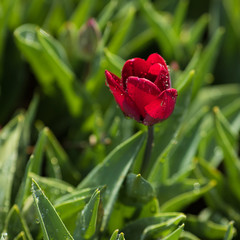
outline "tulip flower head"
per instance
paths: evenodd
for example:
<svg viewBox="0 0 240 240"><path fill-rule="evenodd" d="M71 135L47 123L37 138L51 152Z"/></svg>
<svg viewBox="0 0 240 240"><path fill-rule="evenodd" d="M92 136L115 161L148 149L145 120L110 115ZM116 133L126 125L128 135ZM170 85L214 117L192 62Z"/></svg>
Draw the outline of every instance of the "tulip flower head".
<svg viewBox="0 0 240 240"><path fill-rule="evenodd" d="M163 58L158 53L152 53L146 61L140 58L134 58L126 61L123 67L121 78L106 70L105 72L106 78L106 82L110 89L117 103L124 114L129 117L134 119L139 122L149 126L153 125L166 119L171 115L174 109L176 101L177 93L176 89L171 88L171 82L168 68Z"/></svg>

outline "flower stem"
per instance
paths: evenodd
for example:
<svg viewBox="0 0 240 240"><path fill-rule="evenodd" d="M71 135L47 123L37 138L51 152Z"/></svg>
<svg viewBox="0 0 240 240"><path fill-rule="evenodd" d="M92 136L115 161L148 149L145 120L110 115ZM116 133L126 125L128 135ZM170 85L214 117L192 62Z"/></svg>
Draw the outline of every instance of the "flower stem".
<svg viewBox="0 0 240 240"><path fill-rule="evenodd" d="M146 146L143 159L141 169L141 175L142 173L143 177L147 177L144 175L147 174L146 169L147 171L147 166L150 160L152 149L154 138L154 127L152 126L148 126L148 134Z"/></svg>

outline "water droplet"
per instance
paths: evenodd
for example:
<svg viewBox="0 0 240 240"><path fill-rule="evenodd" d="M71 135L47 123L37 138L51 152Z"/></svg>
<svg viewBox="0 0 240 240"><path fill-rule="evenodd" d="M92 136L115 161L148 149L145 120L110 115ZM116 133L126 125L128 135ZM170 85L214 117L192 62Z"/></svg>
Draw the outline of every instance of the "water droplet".
<svg viewBox="0 0 240 240"><path fill-rule="evenodd" d="M196 192L196 193L200 191L200 184L197 182L196 182L193 184L194 192Z"/></svg>
<svg viewBox="0 0 240 240"><path fill-rule="evenodd" d="M1 234L1 240L7 239L8 235L8 233L4 232Z"/></svg>

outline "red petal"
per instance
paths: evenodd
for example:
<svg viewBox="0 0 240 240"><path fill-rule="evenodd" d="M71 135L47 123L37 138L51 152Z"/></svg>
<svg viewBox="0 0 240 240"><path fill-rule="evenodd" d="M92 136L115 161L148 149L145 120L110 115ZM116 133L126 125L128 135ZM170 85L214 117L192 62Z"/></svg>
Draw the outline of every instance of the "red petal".
<svg viewBox="0 0 240 240"><path fill-rule="evenodd" d="M106 70L105 69L106 80L107 78L107 82L109 85L108 79L110 79L110 83L112 79L116 82L122 87L123 87L122 79L119 78L119 77L112 73Z"/></svg>
<svg viewBox="0 0 240 240"><path fill-rule="evenodd" d="M153 83L149 80L143 78L133 77L129 77L127 80L126 85L127 83L127 93L136 104L143 118L146 116L145 107L147 105L156 99L160 92L159 88Z"/></svg>
<svg viewBox="0 0 240 240"><path fill-rule="evenodd" d="M133 76L135 76L141 78L146 78L147 73L150 66L151 65L144 60L145 59L138 58L134 58L129 60L124 64L122 71L122 78L124 85L128 77Z"/></svg>
<svg viewBox="0 0 240 240"><path fill-rule="evenodd" d="M140 121L141 120L140 113L136 105L133 101L127 94L119 84L115 78L115 75L114 75L108 71L105 71L106 79L106 80L111 91L117 103L124 114L136 120L136 121Z"/></svg>
<svg viewBox="0 0 240 240"><path fill-rule="evenodd" d="M161 71L162 73L162 71L166 72L166 71L165 67L162 64L156 63L152 65L151 65L148 71L147 78L148 79L152 81L152 82L156 82L155 81L158 77Z"/></svg>
<svg viewBox="0 0 240 240"><path fill-rule="evenodd" d="M178 92L174 89L167 89L161 93L159 97L145 107L146 112L147 114L143 122L143 124L148 125L152 125L156 123L164 120L168 118L172 113L174 109L176 101L177 93Z"/></svg>
<svg viewBox="0 0 240 240"><path fill-rule="evenodd" d="M155 53L152 54L148 57L147 62L151 65L156 64L154 63L159 63L163 65L166 69L166 70L168 69L165 61L159 54Z"/></svg>
<svg viewBox="0 0 240 240"><path fill-rule="evenodd" d="M171 88L171 82L169 74L167 70L163 69L159 72L159 74L154 82L154 84L158 86L161 91L163 91L167 89Z"/></svg>

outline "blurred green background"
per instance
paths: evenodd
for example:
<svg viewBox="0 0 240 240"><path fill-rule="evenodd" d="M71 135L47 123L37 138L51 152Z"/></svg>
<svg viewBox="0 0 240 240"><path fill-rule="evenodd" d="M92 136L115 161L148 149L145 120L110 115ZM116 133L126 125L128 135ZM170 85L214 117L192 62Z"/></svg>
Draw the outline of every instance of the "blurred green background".
<svg viewBox="0 0 240 240"><path fill-rule="evenodd" d="M110 52L116 54L125 59L136 57L146 57L152 52L159 52L166 60L168 64L177 63L180 69L184 69L199 44L204 46L211 38L219 27L223 27L225 31L217 50L215 63L212 67L212 75L207 79L214 84L235 83L239 82L240 71L239 46L240 31L238 26L239 20L239 2L231 0L220 1L216 0L196 2L192 1L181 1L184 9L178 11L179 1L172 0L168 1L153 1L154 11L150 5L143 11L140 1L91 1L87 2L83 1L47 1L1 0L1 36L0 41L1 65L1 110L0 119L1 125L4 125L18 108L28 106L35 90L42 91L39 112L39 117L48 125L61 132L67 129L63 126L68 114L63 102L58 109L54 108L61 98L60 90L54 100L50 93L46 94L49 89L43 89L42 80L37 72L45 71L50 72L48 68L41 65L38 70L33 67L32 58L25 53L22 46L18 46L21 36L29 40L28 44L31 44L31 30L23 27L19 32L15 29L24 24L34 24L43 29L55 38L63 45L68 61L71 65L71 70L83 85L92 78L92 73L97 66L102 50L106 45ZM85 22L92 17L99 21L99 30L101 34L101 47L93 58L87 62L76 53L78 42L71 39ZM29 38L21 35L29 33ZM46 79L55 77L45 75ZM102 73L101 83L105 80ZM56 123L59 116L62 120ZM151 13L156 19L151 19ZM55 114L50 114L53 109Z"/></svg>

